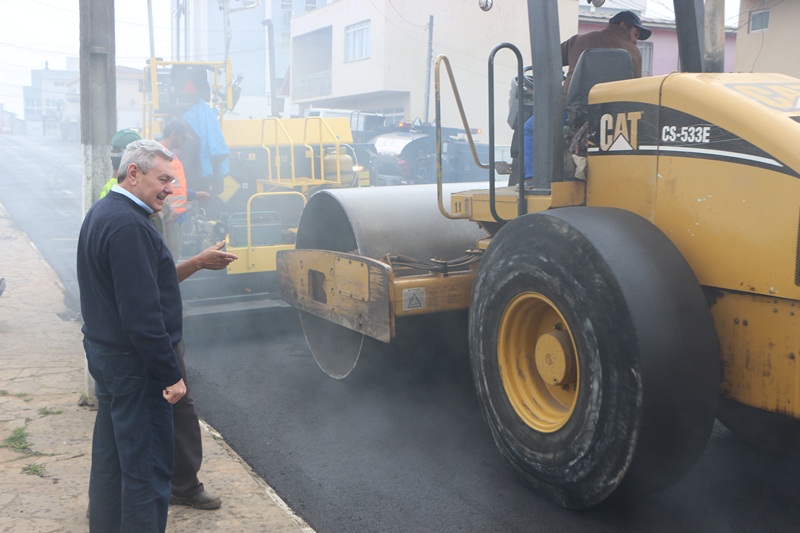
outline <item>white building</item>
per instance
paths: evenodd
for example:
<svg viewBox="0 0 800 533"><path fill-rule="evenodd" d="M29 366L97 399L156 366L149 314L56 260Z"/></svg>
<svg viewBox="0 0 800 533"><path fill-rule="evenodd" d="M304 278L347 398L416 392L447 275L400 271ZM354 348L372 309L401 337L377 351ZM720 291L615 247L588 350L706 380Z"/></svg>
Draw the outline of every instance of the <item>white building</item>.
<svg viewBox="0 0 800 533"><path fill-rule="evenodd" d="M325 0L171 0L173 17L172 24L172 61L223 62L227 56L231 59L233 78L241 76L241 97L232 116L252 117L263 117L275 115L283 108L282 95L277 94L289 70L290 26L293 17L324 5ZM226 5L229 15L227 25L224 19L223 1Z"/></svg>
<svg viewBox="0 0 800 533"><path fill-rule="evenodd" d="M31 85L23 87L24 109L24 117L27 133L33 135L40 135L57 138L61 137L70 138L71 127L64 128L65 110L68 104L69 85L79 79L78 62L77 58L67 58L67 70L50 69L47 63L44 69L31 70Z"/></svg>
<svg viewBox="0 0 800 533"><path fill-rule="evenodd" d="M529 32L526 2L495 2L491 11L483 12L475 0L433 2L428 0L339 0L294 18L292 24L291 98L293 102L305 108L317 107L342 108L382 112L390 117L432 122L434 118L434 75L430 73L430 84L426 85L431 65L428 55L429 37L433 58L442 53L449 57L471 129L482 129L484 136L488 131L488 58L493 46L505 41L513 43L520 49L526 66L530 64ZM498 121L497 142L504 145L510 142L511 130L503 127L507 113L510 82L516 74L516 64L512 52L502 51L495 57L495 107ZM444 126L461 128L461 122L447 76L442 70L442 106ZM561 40L565 39L577 32L578 2L574 0L559 0Z"/></svg>

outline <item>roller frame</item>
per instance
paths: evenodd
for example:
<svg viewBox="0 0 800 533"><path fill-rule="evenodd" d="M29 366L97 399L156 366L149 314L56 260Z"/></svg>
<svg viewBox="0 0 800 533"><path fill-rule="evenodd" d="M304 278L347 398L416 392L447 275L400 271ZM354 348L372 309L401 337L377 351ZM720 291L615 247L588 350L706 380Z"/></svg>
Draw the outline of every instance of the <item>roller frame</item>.
<svg viewBox="0 0 800 533"><path fill-rule="evenodd" d="M434 273L398 277L390 265L381 261L346 253L321 250L295 250L290 253L278 255L279 290L281 298L293 307L349 329L387 343L396 337L396 318L401 317L468 309L475 269L446 275Z"/></svg>

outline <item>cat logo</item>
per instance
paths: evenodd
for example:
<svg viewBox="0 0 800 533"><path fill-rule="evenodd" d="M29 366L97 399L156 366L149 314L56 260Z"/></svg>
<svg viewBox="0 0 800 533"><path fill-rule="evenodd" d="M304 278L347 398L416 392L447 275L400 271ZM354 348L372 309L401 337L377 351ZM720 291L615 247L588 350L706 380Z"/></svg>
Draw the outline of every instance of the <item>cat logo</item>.
<svg viewBox="0 0 800 533"><path fill-rule="evenodd" d="M599 130L599 138L600 150L608 152L619 151L632 151L638 149L638 124L643 115L642 111L637 111L633 112L623 112L614 114L608 113L604 114L600 117Z"/></svg>
<svg viewBox="0 0 800 533"><path fill-rule="evenodd" d="M800 84L796 83L733 83L726 86L769 108L788 113L795 113L800 110Z"/></svg>

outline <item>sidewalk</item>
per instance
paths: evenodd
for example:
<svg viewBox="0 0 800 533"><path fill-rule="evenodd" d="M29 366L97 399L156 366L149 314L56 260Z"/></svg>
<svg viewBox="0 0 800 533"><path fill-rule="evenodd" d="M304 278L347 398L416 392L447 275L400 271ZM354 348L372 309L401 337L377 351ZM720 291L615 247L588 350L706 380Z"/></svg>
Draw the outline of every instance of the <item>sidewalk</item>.
<svg viewBox="0 0 800 533"><path fill-rule="evenodd" d="M0 441L7 441L14 433L29 445L28 451L16 451L8 446L0 447L0 532L88 532L86 513L94 410L78 405L84 385L84 356L79 322L61 319L67 315L60 280L0 204L0 278L5 278L7 286L0 299ZM314 531L291 511L286 505L210 427L203 425L204 460L201 478L211 490L219 494L224 501L220 510L202 511L183 506L170 506L167 531L173 533L198 533L219 531L276 532Z"/></svg>

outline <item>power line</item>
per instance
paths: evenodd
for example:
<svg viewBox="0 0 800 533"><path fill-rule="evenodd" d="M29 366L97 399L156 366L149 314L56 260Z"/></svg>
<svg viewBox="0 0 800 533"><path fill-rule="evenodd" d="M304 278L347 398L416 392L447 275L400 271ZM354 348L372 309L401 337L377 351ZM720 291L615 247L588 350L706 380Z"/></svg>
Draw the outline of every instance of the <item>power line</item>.
<svg viewBox="0 0 800 533"><path fill-rule="evenodd" d="M76 44L74 51L68 52L63 50L52 50L35 47L26 46L0 42L0 46L24 50L41 54L49 54L58 55L66 57L77 57L79 46Z"/></svg>
<svg viewBox="0 0 800 533"><path fill-rule="evenodd" d="M40 0L26 0L25 4L29 3L33 3L41 5L46 7L50 9L61 11L72 14L77 16L78 14L77 10L72 9L68 9L61 6L39 1Z"/></svg>
<svg viewBox="0 0 800 533"><path fill-rule="evenodd" d="M427 28L427 24L416 24L410 21L403 16L397 9L394 5L392 1L393 0L387 0L389 4L392 8L397 14L400 18L410 25L413 26L421 28Z"/></svg>
<svg viewBox="0 0 800 533"><path fill-rule="evenodd" d="M425 39L419 39L418 37L411 34L406 31L398 25L381 10L372 0L368 0L369 2L375 9L383 18L383 19L391 24L401 32L410 38L419 42L425 42ZM425 28L428 26L426 25L420 27Z"/></svg>

